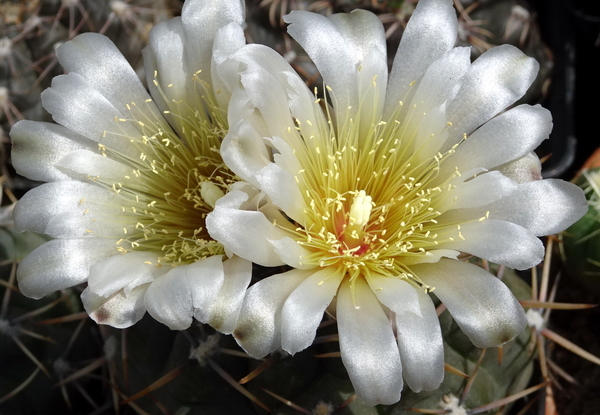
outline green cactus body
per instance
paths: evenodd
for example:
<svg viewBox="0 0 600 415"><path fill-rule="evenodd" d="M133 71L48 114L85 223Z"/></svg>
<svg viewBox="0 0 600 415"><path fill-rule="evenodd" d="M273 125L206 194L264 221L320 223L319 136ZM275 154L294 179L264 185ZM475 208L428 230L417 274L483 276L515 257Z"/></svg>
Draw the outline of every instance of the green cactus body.
<svg viewBox="0 0 600 415"><path fill-rule="evenodd" d="M588 212L578 221L562 233L562 245L565 265L569 271L569 275L582 284L588 289L593 290L596 294L600 294L600 214L598 210L600 206L600 167L584 171L576 180L576 184L583 188L589 203Z"/></svg>

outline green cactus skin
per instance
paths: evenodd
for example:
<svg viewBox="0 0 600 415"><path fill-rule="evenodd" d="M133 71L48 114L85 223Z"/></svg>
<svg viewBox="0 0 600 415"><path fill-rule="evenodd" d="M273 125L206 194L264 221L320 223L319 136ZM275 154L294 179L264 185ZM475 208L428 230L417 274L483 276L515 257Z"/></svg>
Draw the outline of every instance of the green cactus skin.
<svg viewBox="0 0 600 415"><path fill-rule="evenodd" d="M576 180L576 184L583 188L589 203L588 212L578 221L561 234L563 259L569 274L573 279L596 294L600 294L600 214L599 210L600 204L600 194L598 190L600 183L600 167L584 171Z"/></svg>

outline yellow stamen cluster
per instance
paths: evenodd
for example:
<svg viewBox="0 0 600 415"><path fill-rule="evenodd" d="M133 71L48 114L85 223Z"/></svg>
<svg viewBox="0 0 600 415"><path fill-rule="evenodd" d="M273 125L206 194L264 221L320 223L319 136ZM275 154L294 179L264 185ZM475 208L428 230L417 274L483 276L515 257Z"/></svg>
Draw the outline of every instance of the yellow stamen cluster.
<svg viewBox="0 0 600 415"><path fill-rule="evenodd" d="M170 117L171 124L151 111L152 100L141 104L133 103L127 106L130 116L126 119L114 119L121 127L121 140L127 139L135 151L127 153L99 144L100 153L131 168L131 172L118 180L105 177L89 177L94 181L109 188L120 196L122 216L114 219L123 221L123 236L117 243L117 249L123 253L135 250L157 252L160 262L174 265L190 263L206 257L224 252L222 245L209 237L205 225L205 218L233 180L233 175L223 163L218 150L227 127L225 114L217 106L209 86L195 76L196 93L203 98L204 108L193 108L184 101L168 100L155 76L155 84L170 109L163 111L165 117ZM141 133L137 135L131 134L132 126ZM178 133L170 126L175 124Z"/></svg>
<svg viewBox="0 0 600 415"><path fill-rule="evenodd" d="M293 238L310 253L301 259L302 263L323 267L336 267L353 280L360 276L367 277L373 273L407 280L429 290L410 270L410 264L423 262L440 243L462 237L459 224L440 225L436 219L443 213L438 210L452 189L449 181L461 174L457 170L449 177L439 178L440 165L448 160L456 148L427 157L421 153L416 137L419 113L416 106L406 109L401 101L391 121L379 121L365 128L362 121L350 119L333 121L334 117L327 113L327 120L316 135L312 124L310 130L302 120L296 120L297 141L293 146L302 168L295 177L307 205L304 223L298 223ZM314 105L330 108L318 98Z"/></svg>

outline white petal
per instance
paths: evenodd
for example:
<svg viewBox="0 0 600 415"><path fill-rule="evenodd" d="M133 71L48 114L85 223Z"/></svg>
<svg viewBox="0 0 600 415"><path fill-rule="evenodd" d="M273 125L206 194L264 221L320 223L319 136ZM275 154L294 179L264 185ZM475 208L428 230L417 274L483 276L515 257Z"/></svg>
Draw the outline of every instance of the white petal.
<svg viewBox="0 0 600 415"><path fill-rule="evenodd" d="M238 175L253 184L259 186L252 174L274 159L278 161L278 156L286 158L286 163L281 163L280 167L295 175L298 170L295 164L289 164L291 157L283 144L298 151L306 145L302 137L318 136L328 128L323 112L314 96L284 58L271 49L260 45L248 45L236 53L232 58L244 65L245 69L240 75L244 89L238 89L233 92L228 113L230 128L229 134L224 141L222 151L224 159ZM302 127L302 136L297 132L291 115ZM277 150L266 151L266 145ZM271 158L271 151L276 154ZM264 141L263 136L270 142Z"/></svg>
<svg viewBox="0 0 600 415"><path fill-rule="evenodd" d="M257 210L265 204L265 195L260 190L248 183L240 181L232 184L225 196L220 198L215 202L215 206L234 209Z"/></svg>
<svg viewBox="0 0 600 415"><path fill-rule="evenodd" d="M136 103L138 105L144 105L148 110L152 111L152 115L160 117L158 110L152 105L145 103L150 97L136 73L114 44L105 36L95 33L85 33L60 46L57 51L57 57L67 72L77 73L84 78L88 86L101 94L116 108L120 111L127 111L126 104Z"/></svg>
<svg viewBox="0 0 600 415"><path fill-rule="evenodd" d="M280 168L295 176L302 168L302 166L298 159L297 150L288 143L279 137L269 137L268 141L273 148L273 155L272 157L275 163L277 163Z"/></svg>
<svg viewBox="0 0 600 415"><path fill-rule="evenodd" d="M218 300L218 296L224 284L223 255L213 255L213 256L197 261L185 267L186 273L186 277L189 282L195 314L203 316L203 310L207 310L211 308L214 302Z"/></svg>
<svg viewBox="0 0 600 415"><path fill-rule="evenodd" d="M337 291L344 274L334 267L329 267L316 272L302 282L289 296L283 306L281 318L281 347L292 355L310 346L314 340L318 326L321 322L325 310L331 302Z"/></svg>
<svg viewBox="0 0 600 415"><path fill-rule="evenodd" d="M488 205L477 208L456 210L448 213L441 217L446 221L462 221L485 216L488 211L490 218L513 222L527 229L536 236L550 235L562 231L574 223L587 212L588 205L582 190L574 184L559 179L544 179L546 180L533 181L520 184L516 190L509 195Z"/></svg>
<svg viewBox="0 0 600 415"><path fill-rule="evenodd" d="M434 390L439 386L444 377L444 348L441 330L434 304L426 293L421 290L417 289L417 305L420 310L419 315L410 312L396 313L397 336L403 370L403 376L410 388L415 392L423 390Z"/></svg>
<svg viewBox="0 0 600 415"><path fill-rule="evenodd" d="M135 288L141 285L151 282L168 271L168 267L158 266L158 259L157 255L150 252L134 252L113 256L97 263L91 267L88 279L88 286L87 290L92 294L106 298L122 289L127 296Z"/></svg>
<svg viewBox="0 0 600 415"><path fill-rule="evenodd" d="M375 294L380 302L389 308L395 313L404 313L409 312L421 317L421 311L418 299L417 288L405 281L399 278L391 278L373 273L368 276L367 281L371 289Z"/></svg>
<svg viewBox="0 0 600 415"><path fill-rule="evenodd" d="M402 260L404 265L408 265L424 263L429 263L438 262L442 257L447 258L456 259L460 255L459 251L448 249L434 249L426 252L426 256L418 255L412 256L408 256Z"/></svg>
<svg viewBox="0 0 600 415"><path fill-rule="evenodd" d="M337 298L337 316L340 348L342 361L347 370L358 397L364 400L369 405L396 403L400 398L403 383L402 378L402 369L399 351L393 333L391 324L376 297L363 279L359 278L354 283L355 297L348 281L343 282L339 290Z"/></svg>
<svg viewBox="0 0 600 415"><path fill-rule="evenodd" d="M264 120L261 116L261 122L270 126L269 134L264 134L260 131L258 123L253 121L252 123L262 136L280 137L285 138L288 133L288 127L295 129L289 113L290 110L302 127L303 134L307 136L316 135L327 126L321 107L316 101L314 94L307 88L304 82L282 56L270 48L260 45L252 44L246 46L233 55L231 59L238 61L243 64L246 69L241 73L243 84L245 88L244 94L237 97L235 91L232 97L233 107L243 107L245 101L249 101L264 114ZM239 115L232 118L236 119L245 118L252 119L252 113L244 113L243 118ZM273 114L281 114L282 120L273 119ZM276 102L265 102L265 98L271 96ZM285 102L289 103L280 108L276 103ZM249 111L255 111L251 107Z"/></svg>
<svg viewBox="0 0 600 415"><path fill-rule="evenodd" d="M203 308L196 308L195 318L202 322L206 322L220 332L227 334L231 334L235 327L242 305L245 293L251 279L252 273L252 263L239 257L233 257L223 262L224 281L222 287L214 300L210 302L208 306ZM208 311L203 312L204 308Z"/></svg>
<svg viewBox="0 0 600 415"><path fill-rule="evenodd" d="M155 102L169 122L178 133L180 137L185 137L185 127L188 121L185 114L180 114L181 110L185 112L192 108L202 111L204 105L200 98L203 92L196 90L197 83L193 81L193 73L187 73L184 62L185 52L184 48L183 29L181 18L177 17L167 21L161 22L153 27L149 35L149 43L143 52L148 87ZM182 101L185 105L176 105Z"/></svg>
<svg viewBox="0 0 600 415"><path fill-rule="evenodd" d="M193 300L190 285L186 273L186 265L174 268L166 274L155 280L148 286L144 300L144 305L151 316L158 321L166 325L173 330L183 330L189 327L192 323L193 311Z"/></svg>
<svg viewBox="0 0 600 415"><path fill-rule="evenodd" d="M241 32L244 23L245 7L243 0L222 1L218 0L204 0L202 1L188 1L184 3L181 16L184 28L186 53L184 58L188 67L188 73L198 73L199 78L211 85L211 63L215 37L219 29L231 23L235 23Z"/></svg>
<svg viewBox="0 0 600 415"><path fill-rule="evenodd" d="M481 167L491 169L512 160L518 159L532 151L544 140L548 137L552 128L552 118L549 111L539 106L520 105L503 113L492 119L471 134L467 139L456 148L454 153L441 168L440 174L444 176L446 171L450 173L454 170L455 166L459 167L461 173L475 167Z"/></svg>
<svg viewBox="0 0 600 415"><path fill-rule="evenodd" d="M490 206L490 215L499 219L507 220L523 226L536 235L548 235L556 233L565 229L574 223L586 213L588 208L582 189L572 183L556 179L546 179L546 180L523 183L514 193Z"/></svg>
<svg viewBox="0 0 600 415"><path fill-rule="evenodd" d="M288 63L276 52L260 45L248 45L235 54L234 59L242 63L246 69L240 75L244 89L234 91L228 113L230 129L222 145L222 155L226 163L239 175L250 183L268 192L273 192L272 198L281 198L282 208L290 216L296 218L302 216L301 207L276 193L282 187L271 182L285 182L293 185L300 169L295 152L303 151L307 144L303 137L319 136L327 127L322 111L302 80L298 77ZM293 191L293 200L301 200L299 192ZM294 118L301 127L301 135L296 129ZM279 168L268 165L274 160Z"/></svg>
<svg viewBox="0 0 600 415"><path fill-rule="evenodd" d="M287 236L286 232L271 223L262 212L240 210L234 207L226 207L226 203L235 200L233 206L242 204L249 196L239 191L231 191L219 200L214 209L206 218L206 225L211 237L220 242L238 256L264 266L278 266L284 264L268 241L281 239Z"/></svg>
<svg viewBox="0 0 600 415"><path fill-rule="evenodd" d="M289 70L289 65L280 58L269 61L263 58L259 60L244 60L248 68L241 73L241 82L251 102L260 112L262 116L260 120L265 126L267 130L262 136L273 137L277 136L286 139L287 136L296 135L295 129L288 102L288 87L285 74L276 70ZM251 48L249 46L244 49L262 52L266 52L264 48ZM262 55L255 53L251 55L257 58ZM273 56L272 52L266 56Z"/></svg>
<svg viewBox="0 0 600 415"><path fill-rule="evenodd" d="M460 225L460 230L452 231L442 234L438 232L438 239L454 238L454 241L439 243L438 247L442 248L446 247L462 251L490 261L520 270L530 268L538 264L544 257L544 245L535 235L528 230L511 222L490 219L466 223Z"/></svg>
<svg viewBox="0 0 600 415"><path fill-rule="evenodd" d="M343 34L333 21L319 14L295 10L285 17L285 22L289 23L288 32L302 47L308 54L319 70L325 83L331 90L333 105L336 110L336 114L342 121L354 117L359 101L357 71L355 55Z"/></svg>
<svg viewBox="0 0 600 415"><path fill-rule="evenodd" d="M237 324L233 334L239 345L252 357L261 358L281 347L281 311L284 303L288 297L301 282L310 275L313 271L292 270L285 273L272 276L262 280L252 286L247 290Z"/></svg>
<svg viewBox="0 0 600 415"><path fill-rule="evenodd" d="M518 183L516 183L499 172L492 172L481 174L470 180L464 181L465 177L458 177L449 183L454 187L448 193L447 199L444 200L437 209L442 212L454 209L468 208L486 205L507 196L518 188Z"/></svg>
<svg viewBox="0 0 600 415"><path fill-rule="evenodd" d="M271 163L255 173L256 180L258 181L261 190L265 192L270 198L272 202L298 223L302 223L304 216L306 204L293 175L283 169L275 163Z"/></svg>
<svg viewBox="0 0 600 415"><path fill-rule="evenodd" d="M142 133L131 122L121 122L117 120L125 118L120 111L95 89L90 86L81 76L74 72L67 75L61 75L52 79L52 87L44 91L41 96L44 108L51 114L56 122L92 140L103 144L108 147L128 156L137 157L139 152L128 137L141 137Z"/></svg>
<svg viewBox="0 0 600 415"><path fill-rule="evenodd" d="M438 152L440 148L445 142L447 138L446 102L454 97L460 86L459 82L470 66L470 48L454 48L430 65L416 88L415 94L410 102L404 104L398 116L402 118L406 134L415 135L414 145L415 149L415 164L419 164Z"/></svg>
<svg viewBox="0 0 600 415"><path fill-rule="evenodd" d="M361 106L359 115L360 125L359 135L363 137L367 135L373 124L378 123L381 119L386 90L388 73L387 64L387 54L384 30L381 22L375 14L364 10L357 9L349 13L339 13L328 17L336 26L348 44L349 52L354 54L354 65L352 69L357 70L357 77L358 98L359 102L368 103Z"/></svg>
<svg viewBox="0 0 600 415"><path fill-rule="evenodd" d="M215 39L213 49L213 56L211 69L212 89L217 98L218 108L227 109L230 99L232 91L237 85L239 78L239 64L229 59L232 54L244 46L246 42L243 30L239 22L232 22L218 30Z"/></svg>
<svg viewBox="0 0 600 415"><path fill-rule="evenodd" d="M105 188L85 183L73 181L63 181L43 184L26 193L17 204L14 210L15 228L20 231L30 231L40 233L45 233L50 220L57 215L67 212L71 215L79 218L85 216L92 220L97 217L121 216L121 205L116 195Z"/></svg>
<svg viewBox="0 0 600 415"><path fill-rule="evenodd" d="M261 136L253 127L245 116L246 110L242 112L237 121L231 119L235 112L234 104L239 101L235 98L236 94L234 91L234 98L232 98L232 105L229 110L229 116L230 130L223 140L221 147L221 156L229 168L241 178L258 188L260 185L254 175L259 170L271 162L269 152Z"/></svg>
<svg viewBox="0 0 600 415"><path fill-rule="evenodd" d="M51 292L67 288L85 282L88 277L91 266L99 261L119 253L116 249L116 240L93 238L95 239L61 239L48 241L30 253L20 264L17 270L17 276L19 283L19 288L24 295L33 298L38 299Z"/></svg>
<svg viewBox="0 0 600 415"><path fill-rule="evenodd" d="M483 348L498 346L511 340L515 337L526 327L527 321L523 309L509 289L498 279L479 267L472 264L452 260L442 259L438 263L432 264L416 265L410 269L427 284L435 288L434 294L444 303L459 326L471 340L475 346Z"/></svg>
<svg viewBox="0 0 600 415"><path fill-rule="evenodd" d="M309 269L314 268L317 264L302 261L307 261L311 254L311 252L301 246L293 239L289 237L285 237L279 240L271 240L269 241L274 248L275 252L284 263L295 268L302 269Z"/></svg>
<svg viewBox="0 0 600 415"><path fill-rule="evenodd" d="M535 59L529 57L513 46L505 44L488 50L475 61L466 75L462 78L462 86L455 98L448 105L448 119L452 124L448 146L452 145L460 140L465 132L468 136L477 128L493 117L523 96L535 78L539 65Z"/></svg>
<svg viewBox="0 0 600 415"><path fill-rule="evenodd" d="M119 213L106 215L101 213L96 212L90 213L91 212L83 213L81 207L78 206L70 210L66 210L56 214L49 219L43 233L54 238L109 238L120 239L135 231L135 221L128 217Z"/></svg>
<svg viewBox="0 0 600 415"><path fill-rule="evenodd" d="M432 63L441 57L453 47L456 41L458 27L456 13L451 1L445 0L421 0L418 4L404 31L400 44L395 56L389 79L384 115L384 119L388 119L396 109L400 100L405 102L413 81L418 81Z"/></svg>
<svg viewBox="0 0 600 415"><path fill-rule="evenodd" d="M216 299L223 284L224 277L222 261L222 256L217 255L186 265L177 266L159 278L155 279L148 288L145 298L145 305L149 313L156 319L172 329L182 330L188 328L191 324L194 312L201 314L203 310L208 310Z"/></svg>
<svg viewBox="0 0 600 415"><path fill-rule="evenodd" d="M412 100L412 104L417 106L418 111L428 112L432 108L439 106L447 100L453 97L458 91L459 81L467 71L471 65L470 54L470 48L462 47L458 47L450 50L428 67L419 84Z"/></svg>
<svg viewBox="0 0 600 415"><path fill-rule="evenodd" d="M533 151L520 158L498 166L495 169L516 182L521 183L540 180L542 179L542 168L540 160L536 153Z"/></svg>
<svg viewBox="0 0 600 415"><path fill-rule="evenodd" d="M12 144L11 157L13 165L19 174L33 180L48 181L69 180L73 177L55 167L56 162L70 152L81 149L93 150L98 148L96 143L57 124L38 122L24 120L16 123L12 128L10 132Z"/></svg>
<svg viewBox="0 0 600 415"><path fill-rule="evenodd" d="M363 65L359 71L367 70L373 74L366 77L369 79L380 73L384 73L384 78L378 80L385 81L387 77L387 66L383 67L381 61L385 62L386 58L386 51L385 34L381 22L376 15L365 10L356 9L349 13L340 13L329 16L329 18L348 44L350 54L354 63ZM377 59L372 53L374 48L377 52Z"/></svg>
<svg viewBox="0 0 600 415"><path fill-rule="evenodd" d="M92 177L99 177L113 181L118 183L124 181L126 176L130 175L134 171L132 167L123 164L110 158L85 149L79 149L69 153L55 163L55 167L64 171L70 172L70 176L76 179L83 181Z"/></svg>
<svg viewBox="0 0 600 415"><path fill-rule="evenodd" d="M144 304L144 297L148 284L144 284L133 289L129 294L119 291L107 298L99 296L93 293L87 288L82 292L81 297L85 310L96 323L101 324L106 324L116 328L126 328L131 326L137 322L142 318L146 311Z"/></svg>
<svg viewBox="0 0 600 415"><path fill-rule="evenodd" d="M433 155L437 153L447 140L448 136L448 127L446 119L446 102L436 107L432 108L426 113L419 113L418 108L408 110L406 116L415 118L415 121L420 121L419 125L414 125L410 127L417 130L413 132L414 136L414 152L413 154L415 166L424 162L429 163ZM449 177L452 171L444 176L438 177ZM441 168L447 164L442 164Z"/></svg>

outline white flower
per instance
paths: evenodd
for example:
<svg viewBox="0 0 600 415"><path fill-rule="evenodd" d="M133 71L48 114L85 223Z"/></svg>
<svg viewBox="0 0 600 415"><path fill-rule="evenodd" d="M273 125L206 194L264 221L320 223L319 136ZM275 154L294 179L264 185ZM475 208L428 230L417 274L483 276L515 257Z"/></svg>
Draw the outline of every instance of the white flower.
<svg viewBox="0 0 600 415"><path fill-rule="evenodd" d="M478 266L457 260L462 252L522 270L540 262L545 248L536 236L554 233L570 225L586 211L585 199L577 186L558 180L531 180L539 175L539 160L531 152L551 132L551 114L539 106L522 105L503 112L523 95L533 80L539 65L512 46L495 47L471 64L469 48L453 48L457 34L457 19L451 0L421 0L407 27L388 77L384 31L377 17L365 10L325 17L307 12L293 12L286 17L290 33L311 57L323 76L327 99L315 97L284 59L261 45L247 45L231 57L242 63L240 88L233 91L229 115L230 130L223 143L222 156L231 169L246 181L217 202L207 219L209 233L237 255L265 266L288 265L296 269L266 278L248 289L234 334L240 346L257 358L281 348L293 354L311 345L325 310L336 315L342 359L358 395L371 404L390 404L399 401L404 379L414 391L435 389L443 379L443 344L438 320L428 292L433 291L477 347L497 346L514 338L527 325L523 309L505 285Z"/></svg>
<svg viewBox="0 0 600 415"><path fill-rule="evenodd" d="M146 311L174 330L190 326L193 317L224 332L232 332L251 273L251 263L238 257L225 258L223 246L209 237L204 224L205 217L235 178L224 165L218 150L227 128L226 114L231 88L238 76L228 71L225 57L245 44L243 32L244 6L242 1L208 0L188 0L183 7L182 16L157 25L151 32L149 45L144 51L145 68L150 95L122 55L106 37L96 34L82 34L58 49L58 58L69 74L56 77L42 96L43 104L58 124L24 121L16 124L12 130L14 165L19 173L32 179L48 182L28 192L16 206L14 218L17 229L43 233L54 238L37 249L24 259L18 270L19 287L24 294L34 298L87 281L88 285L82 295L85 308L96 322L125 328L139 320Z"/></svg>

